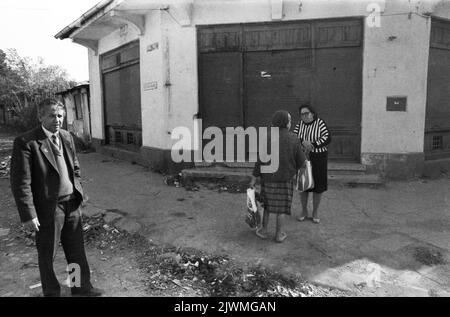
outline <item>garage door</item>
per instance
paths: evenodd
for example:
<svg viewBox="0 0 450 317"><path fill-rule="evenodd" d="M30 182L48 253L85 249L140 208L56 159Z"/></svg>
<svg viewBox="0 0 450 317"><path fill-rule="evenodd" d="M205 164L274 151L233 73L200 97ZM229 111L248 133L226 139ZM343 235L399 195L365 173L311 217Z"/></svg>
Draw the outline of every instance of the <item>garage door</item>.
<svg viewBox="0 0 450 317"><path fill-rule="evenodd" d="M428 73L426 114L425 127L425 139L424 146L425 158L429 160L450 157L450 22L437 20L432 20L431 32Z"/></svg>
<svg viewBox="0 0 450 317"><path fill-rule="evenodd" d="M333 135L333 141L329 147L330 157L340 160L358 160L360 155L362 56L362 22L358 20L340 20L324 21L316 21L214 26L199 27L198 34L200 88L200 112L204 128L211 126L252 127L267 126L273 113L280 109L288 110L293 117L294 123L299 120L298 107L303 103L310 103L316 108L319 114L327 123Z"/></svg>
<svg viewBox="0 0 450 317"><path fill-rule="evenodd" d="M142 144L142 126L141 113L140 88L139 42L134 42L121 48L105 54L101 58L103 86L103 93L105 116L106 143L112 145L128 149L129 150L137 151Z"/></svg>

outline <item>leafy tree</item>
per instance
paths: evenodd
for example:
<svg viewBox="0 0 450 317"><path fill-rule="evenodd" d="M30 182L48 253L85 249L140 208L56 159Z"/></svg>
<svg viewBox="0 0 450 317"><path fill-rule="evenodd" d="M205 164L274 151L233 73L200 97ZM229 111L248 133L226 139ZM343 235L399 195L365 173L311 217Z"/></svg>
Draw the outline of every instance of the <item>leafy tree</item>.
<svg viewBox="0 0 450 317"><path fill-rule="evenodd" d="M7 49L6 52L0 50L0 104L6 105L9 110L13 112L14 118L12 124L21 130L25 130L34 126L37 122L35 110L37 104L45 98L54 97L57 92L65 90L74 86L77 83L69 80L67 72L59 66L55 65L47 65L41 57L34 60L29 57L23 57L18 54L17 50L13 49Z"/></svg>

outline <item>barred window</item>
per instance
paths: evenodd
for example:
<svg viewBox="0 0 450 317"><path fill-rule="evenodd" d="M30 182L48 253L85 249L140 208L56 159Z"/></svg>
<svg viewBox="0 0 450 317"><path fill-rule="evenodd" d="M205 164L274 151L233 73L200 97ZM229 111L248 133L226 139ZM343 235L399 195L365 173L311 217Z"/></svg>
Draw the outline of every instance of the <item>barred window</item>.
<svg viewBox="0 0 450 317"><path fill-rule="evenodd" d="M115 131L115 142L118 143L122 143L122 133L119 131Z"/></svg>
<svg viewBox="0 0 450 317"><path fill-rule="evenodd" d="M127 136L127 144L133 144L134 142L134 138L133 133L129 133L128 131Z"/></svg>
<svg viewBox="0 0 450 317"><path fill-rule="evenodd" d="M439 149L443 149L443 136L441 135L439 136L433 136L432 145L432 149L435 150Z"/></svg>

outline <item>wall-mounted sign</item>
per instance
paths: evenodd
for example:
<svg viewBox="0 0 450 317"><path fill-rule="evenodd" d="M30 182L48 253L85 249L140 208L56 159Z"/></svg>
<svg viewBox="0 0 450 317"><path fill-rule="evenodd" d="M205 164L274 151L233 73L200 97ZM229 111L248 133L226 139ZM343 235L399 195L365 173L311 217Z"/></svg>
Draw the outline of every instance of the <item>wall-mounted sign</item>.
<svg viewBox="0 0 450 317"><path fill-rule="evenodd" d="M158 83L155 81L152 82L144 83L144 91L153 90L157 89L158 87Z"/></svg>
<svg viewBox="0 0 450 317"><path fill-rule="evenodd" d="M387 99L386 110L389 111L406 111L407 105L407 97L405 96L388 96Z"/></svg>
<svg viewBox="0 0 450 317"><path fill-rule="evenodd" d="M157 42L152 44L151 44L147 46L147 52L150 52L159 48L159 43Z"/></svg>

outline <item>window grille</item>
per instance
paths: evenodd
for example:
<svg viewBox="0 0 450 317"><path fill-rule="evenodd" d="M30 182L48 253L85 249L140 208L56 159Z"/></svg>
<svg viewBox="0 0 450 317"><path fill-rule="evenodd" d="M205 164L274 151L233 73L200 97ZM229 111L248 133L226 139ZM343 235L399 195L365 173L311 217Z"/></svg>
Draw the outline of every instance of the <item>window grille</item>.
<svg viewBox="0 0 450 317"><path fill-rule="evenodd" d="M433 136L432 143L432 149L434 150L443 149L443 137L442 135L440 136Z"/></svg>
<svg viewBox="0 0 450 317"><path fill-rule="evenodd" d="M122 133L119 131L115 131L115 142L118 143L122 143Z"/></svg>

